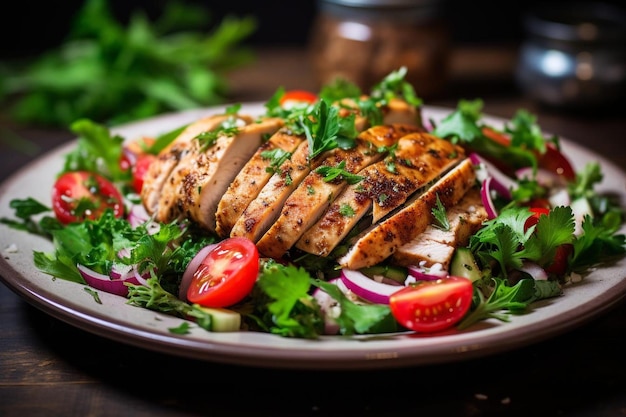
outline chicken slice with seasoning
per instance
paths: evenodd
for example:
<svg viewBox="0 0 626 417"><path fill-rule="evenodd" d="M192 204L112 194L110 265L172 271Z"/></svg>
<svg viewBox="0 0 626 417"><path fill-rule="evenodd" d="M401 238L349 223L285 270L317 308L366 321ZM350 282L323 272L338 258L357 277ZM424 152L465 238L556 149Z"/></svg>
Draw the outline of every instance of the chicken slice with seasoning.
<svg viewBox="0 0 626 417"><path fill-rule="evenodd" d="M283 124L282 119L270 118L242 125L230 125L222 131L218 131L206 138L200 137L195 151L188 154L178 165L166 182L159 205L159 216L170 221L176 218L187 217L209 231L215 231L215 216L219 200L242 167L261 145L265 136L276 132Z"/></svg>
<svg viewBox="0 0 626 417"><path fill-rule="evenodd" d="M385 155L384 150L395 143L401 137L420 128L413 125L398 125L380 125L369 128L359 134L356 148L346 150L335 149L322 159L318 167L308 175L286 200L281 214L270 228L257 243L260 252L270 257L281 257L300 237L326 210L337 195L350 183L359 183L362 177L353 175L364 168L382 159Z"/></svg>
<svg viewBox="0 0 626 417"><path fill-rule="evenodd" d="M362 182L347 187L318 221L304 233L295 246L304 251L320 256L327 256L347 236L358 228L363 229L378 221L405 202L413 194L438 178L463 159L463 150L449 142L423 132L405 134L398 140L396 149L382 161L377 162L365 168L358 174L364 178Z"/></svg>
<svg viewBox="0 0 626 417"><path fill-rule="evenodd" d="M479 187L472 187L465 195L458 204L446 210L446 216L449 228L444 228L440 225L430 224L425 231L406 244L402 245L392 256L393 262L402 266L421 265L431 267L435 264L440 264L443 269L448 270L453 255L456 247L466 246L471 236L479 230L488 217L480 196Z"/></svg>
<svg viewBox="0 0 626 417"><path fill-rule="evenodd" d="M263 188L285 160L289 159L297 147L302 144L305 139L303 135L294 135L289 128L285 127L277 132L260 147L235 178L224 195L220 200L216 214L216 233L222 237L228 237L232 229L248 206L259 194Z"/></svg>
<svg viewBox="0 0 626 417"><path fill-rule="evenodd" d="M446 208L451 207L456 204L475 183L476 179L474 168L470 160L466 158L459 164L441 178L427 190L410 201L400 210L384 220L371 226L350 242L350 246L347 253L338 259L340 266L350 269L357 269L375 265L388 258L401 246L409 242L425 230L434 220L432 211L437 205L438 200Z"/></svg>
<svg viewBox="0 0 626 417"><path fill-rule="evenodd" d="M178 164L180 160L193 150L196 144L194 138L200 133L214 130L220 128L223 122L231 117L229 114L220 114L206 117L196 121L189 125L165 148L161 151L154 162L150 164L149 168L145 175L140 198L147 212L152 215L157 212L161 191L167 179ZM252 119L246 117L246 119L249 123Z"/></svg>
<svg viewBox="0 0 626 417"><path fill-rule="evenodd" d="M266 232L275 221L280 213L285 201L311 170L309 162L309 144L305 141L298 146L289 159L285 160L267 182L255 199L253 199L236 222L231 231L231 236L239 236L248 238L255 242Z"/></svg>

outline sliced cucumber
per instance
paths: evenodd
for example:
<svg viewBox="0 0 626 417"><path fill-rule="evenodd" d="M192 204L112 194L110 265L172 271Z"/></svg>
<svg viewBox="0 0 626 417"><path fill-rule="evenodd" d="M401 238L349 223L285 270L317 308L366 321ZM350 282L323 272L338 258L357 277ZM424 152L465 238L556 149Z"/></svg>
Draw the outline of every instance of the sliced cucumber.
<svg viewBox="0 0 626 417"><path fill-rule="evenodd" d="M468 247L460 247L456 249L451 261L450 270L450 275L468 278L473 282L482 278L482 272L478 266L472 253Z"/></svg>
<svg viewBox="0 0 626 417"><path fill-rule="evenodd" d="M217 308L199 307L205 312L211 316L211 325L209 330L215 332L231 332L240 330L241 322L241 317L240 313L224 308Z"/></svg>
<svg viewBox="0 0 626 417"><path fill-rule="evenodd" d="M360 269L360 273L361 272L371 278L377 275L383 276L386 278L402 283L406 280L408 273L407 268L398 266L391 265L387 265L379 264L371 267L367 267Z"/></svg>

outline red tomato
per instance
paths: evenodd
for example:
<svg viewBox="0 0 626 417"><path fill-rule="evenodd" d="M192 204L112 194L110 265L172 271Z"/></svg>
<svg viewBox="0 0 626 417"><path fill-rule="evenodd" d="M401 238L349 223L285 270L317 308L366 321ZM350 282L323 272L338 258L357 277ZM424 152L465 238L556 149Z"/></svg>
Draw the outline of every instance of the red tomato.
<svg viewBox="0 0 626 417"><path fill-rule="evenodd" d="M192 278L187 293L187 297L189 301L203 306L216 308L232 306L243 299L252 289L257 279L259 267L259 254L255 244L251 240L241 237L232 237L224 240L216 245L202 261Z"/></svg>
<svg viewBox="0 0 626 417"><path fill-rule="evenodd" d="M576 174L570 162L552 143L548 143L547 146L546 152L540 156L538 161L539 167L546 169L559 175L570 181L574 180L576 178Z"/></svg>
<svg viewBox="0 0 626 417"><path fill-rule="evenodd" d="M573 246L570 244L562 244L557 247L555 256L550 265L545 268L546 272L558 275L564 275L567 271L568 263L568 259L573 250ZM526 221L524 225L525 230L537 224L541 215L549 215L550 211L549 209L542 207L531 207L529 210L533 213Z"/></svg>
<svg viewBox="0 0 626 417"><path fill-rule="evenodd" d="M472 305L473 287L471 280L460 277L452 276L447 278L431 281L419 281L415 284L403 288L390 296L389 303L392 314L401 325L409 329L420 332L436 332L451 327L462 319Z"/></svg>
<svg viewBox="0 0 626 417"><path fill-rule="evenodd" d="M133 181L133 188L137 194L141 193L144 181L144 177L150 166L153 161L157 158L154 154L144 154L138 155L136 162L132 167Z"/></svg>
<svg viewBox="0 0 626 417"><path fill-rule="evenodd" d="M551 264L545 268L546 272L558 275L564 275L567 271L568 263L568 259L570 255L573 251L573 245L569 244L563 244L558 246L556 250L555 256Z"/></svg>
<svg viewBox="0 0 626 417"><path fill-rule="evenodd" d="M124 170L128 170L132 168L137 162L138 158L148 153L147 149L155 143L155 139L150 137L142 137L135 140L124 143L123 147L123 151L120 160L120 167Z"/></svg>
<svg viewBox="0 0 626 417"><path fill-rule="evenodd" d="M317 95L311 92L303 90L290 90L285 92L285 93L280 99L280 105L283 106L288 103L295 102L315 103L317 100Z"/></svg>
<svg viewBox="0 0 626 417"><path fill-rule="evenodd" d="M52 206L58 220L65 224L83 221L87 219L98 219L106 209L112 209L116 217L122 217L124 213L124 208L122 196L115 186L109 180L98 174L85 171L76 171L63 173L55 182L52 192Z"/></svg>
<svg viewBox="0 0 626 417"><path fill-rule="evenodd" d="M526 221L524 225L524 230L528 230L531 227L537 224L538 220L541 215L548 215L550 211L548 208L542 207L532 207L528 209L532 212L532 214Z"/></svg>
<svg viewBox="0 0 626 417"><path fill-rule="evenodd" d="M570 181L576 179L576 174L571 163L565 155L558 150L554 144L549 142L550 143L546 143L546 152L543 154L538 154L538 166L556 174ZM503 146L509 146L510 140L507 136L488 127L483 127L482 132L486 137Z"/></svg>
<svg viewBox="0 0 626 417"><path fill-rule="evenodd" d="M486 127L482 127L482 132L486 137L499 144L505 146L509 146L510 144L510 139L506 135L499 132L489 127L484 126Z"/></svg>

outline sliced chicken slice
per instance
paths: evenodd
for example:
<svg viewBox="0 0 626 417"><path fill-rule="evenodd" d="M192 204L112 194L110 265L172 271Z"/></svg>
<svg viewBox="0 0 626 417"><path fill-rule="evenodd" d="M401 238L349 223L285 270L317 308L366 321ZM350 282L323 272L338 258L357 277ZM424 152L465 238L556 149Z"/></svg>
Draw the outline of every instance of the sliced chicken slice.
<svg viewBox="0 0 626 417"><path fill-rule="evenodd" d="M358 269L376 264L391 256L399 247L407 243L424 231L433 220L432 209L436 206L438 197L445 208L451 207L456 204L475 183L476 179L474 168L468 157L440 179L426 191L418 196L396 213L367 229L355 238L346 254L338 259L340 266L350 269Z"/></svg>
<svg viewBox="0 0 626 417"><path fill-rule="evenodd" d="M216 214L216 233L223 237L229 236L233 227L251 201L256 198L272 176L281 166L273 166L283 158L290 158L295 149L306 139L303 135L295 135L287 128L283 128L274 134L268 141L264 143L244 166L235 178L224 195L220 200ZM275 152L275 158L267 155L271 152Z"/></svg>
<svg viewBox="0 0 626 417"><path fill-rule="evenodd" d="M303 141L293 153L291 157L282 164L276 173L272 175L255 199L250 202L232 228L230 235L246 237L255 242L264 234L275 221L288 197L307 175L311 169L309 162L309 149L307 141Z"/></svg>
<svg viewBox="0 0 626 417"><path fill-rule="evenodd" d="M269 229L257 243L257 247L263 255L279 259L322 214L335 197L347 184L346 180L341 176L327 182L324 174L313 169L285 201L284 206L279 216ZM345 163L343 170L350 173L355 173L371 163L382 158L383 154L376 151L372 146L370 142L358 141L358 146L349 150L335 149L324 158L318 168L323 167L335 168Z"/></svg>
<svg viewBox="0 0 626 417"><path fill-rule="evenodd" d="M141 195L142 203L149 214L153 214L157 212L159 200L163 186L165 182L179 162L186 155L193 150L196 141L193 140L197 135L203 132L213 131L221 126L223 122L231 117L231 115L223 114L209 116L196 121L188 126L165 148L158 155L157 160L152 163L145 175ZM247 116L240 116L246 120L251 121L253 120Z"/></svg>
<svg viewBox="0 0 626 417"><path fill-rule="evenodd" d="M181 160L166 182L162 191L162 197L159 202L158 218L162 221L170 221L176 218L185 217L189 218L202 227L210 231L215 231L215 217L218 201L241 168L261 145L265 136L276 132L283 124L282 119L270 118L240 126L234 133L227 130L218 134L214 141L209 146L203 145L199 141L196 149Z"/></svg>
<svg viewBox="0 0 626 417"><path fill-rule="evenodd" d="M333 180L327 181L324 174L316 171L309 173L302 183L298 186L285 202L282 212L270 228L257 243L260 252L271 257L281 257L300 237L326 210L335 197L349 184L341 175ZM383 158L385 154L378 151L381 146L390 146L396 143L398 139L408 133L418 130L418 126L396 124L398 125L381 125L372 127L360 133L356 147L348 150L337 149L328 153L327 157L322 159L320 166L335 168L343 165L343 170L349 173L355 173Z"/></svg>
<svg viewBox="0 0 626 417"><path fill-rule="evenodd" d="M476 232L488 218L477 187L472 187L457 204L447 210L446 215L450 227L446 230L432 224L428 225L425 231L406 244L402 245L392 256L394 263L406 266L422 264L429 267L440 263L443 269L448 270L450 262L456 247L465 246L469 241L470 236Z"/></svg>
<svg viewBox="0 0 626 417"><path fill-rule="evenodd" d="M360 183L348 186L331 205L324 215L310 228L305 232L295 246L302 250L320 256L327 256L356 226L365 216L369 215L368 223L359 227L365 227L377 222L406 201L410 196L448 171L463 159L463 150L449 142L426 133L411 133L399 138L396 152L383 160L368 166L358 174L364 178Z"/></svg>

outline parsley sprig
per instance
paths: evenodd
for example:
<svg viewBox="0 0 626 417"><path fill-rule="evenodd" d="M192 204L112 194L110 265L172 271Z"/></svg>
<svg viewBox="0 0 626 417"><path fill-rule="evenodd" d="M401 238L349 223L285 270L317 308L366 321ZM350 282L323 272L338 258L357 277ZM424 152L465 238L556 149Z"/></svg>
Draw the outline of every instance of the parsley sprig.
<svg viewBox="0 0 626 417"><path fill-rule="evenodd" d="M340 116L338 107L330 105L324 100L320 100L314 107L309 117L300 116L300 122L303 127L309 147L309 158L313 159L322 153L336 148L349 149L355 146L358 133L355 126L355 115L352 113L346 116Z"/></svg>
<svg viewBox="0 0 626 417"><path fill-rule="evenodd" d="M334 167L325 165L316 168L315 172L319 174L323 177L324 182L330 182L338 178L345 181L349 184L356 184L363 180L364 177L350 172L345 169L346 161L342 160L338 165Z"/></svg>

